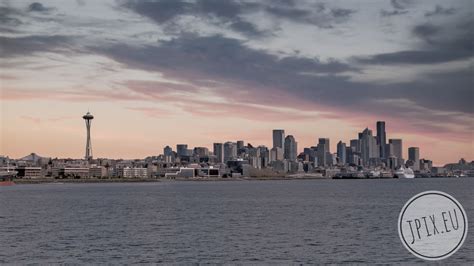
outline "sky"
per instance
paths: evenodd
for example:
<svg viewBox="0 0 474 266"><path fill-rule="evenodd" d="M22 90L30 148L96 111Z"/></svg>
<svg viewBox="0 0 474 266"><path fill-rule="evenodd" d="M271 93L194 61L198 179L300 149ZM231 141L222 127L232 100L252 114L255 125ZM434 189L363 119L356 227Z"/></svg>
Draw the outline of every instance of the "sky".
<svg viewBox="0 0 474 266"><path fill-rule="evenodd" d="M204 146L211 148L214 142L243 140L254 145L271 145L272 129L281 128L296 138L299 150L316 145L318 138L330 138L333 153L339 140L348 143L367 127L375 131L376 120L386 121L387 138L403 138L405 159L408 147L420 147L420 157L433 160L436 166L461 159L474 160L473 0L437 1L384 0L350 1L320 1L286 0L234 1L208 0L187 1L175 0L147 1L124 0L110 1L0 1L0 98L1 134L0 153L17 159L35 151L40 156L82 158L85 152L86 130L82 116L89 110L94 116L91 132L94 157L123 158L141 158L162 153L165 146L186 143L191 147Z"/></svg>

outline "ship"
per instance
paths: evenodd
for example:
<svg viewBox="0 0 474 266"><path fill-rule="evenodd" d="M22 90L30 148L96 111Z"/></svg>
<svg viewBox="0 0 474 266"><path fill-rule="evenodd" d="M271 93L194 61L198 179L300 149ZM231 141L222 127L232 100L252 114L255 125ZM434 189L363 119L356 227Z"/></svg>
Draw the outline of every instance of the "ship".
<svg viewBox="0 0 474 266"><path fill-rule="evenodd" d="M402 165L399 169L394 172L395 177L398 178L415 178L415 175L412 169L410 168L406 168L406 167Z"/></svg>
<svg viewBox="0 0 474 266"><path fill-rule="evenodd" d="M7 186L14 185L13 178L16 176L17 172L15 171L0 171L0 186Z"/></svg>
<svg viewBox="0 0 474 266"><path fill-rule="evenodd" d="M15 178L18 172L16 171L10 171L9 163L7 160L7 164L6 171L0 171L0 186L10 186L16 184L13 182L13 178Z"/></svg>

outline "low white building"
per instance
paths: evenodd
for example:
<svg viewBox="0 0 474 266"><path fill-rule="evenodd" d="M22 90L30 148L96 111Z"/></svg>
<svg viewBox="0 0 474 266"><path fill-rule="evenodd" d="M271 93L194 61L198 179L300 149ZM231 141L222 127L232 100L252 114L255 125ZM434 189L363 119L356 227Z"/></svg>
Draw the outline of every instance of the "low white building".
<svg viewBox="0 0 474 266"><path fill-rule="evenodd" d="M122 168L118 168L117 171L117 176L121 178L146 178L148 177L148 173L147 168L139 167L132 167L134 168L128 167L124 167Z"/></svg>

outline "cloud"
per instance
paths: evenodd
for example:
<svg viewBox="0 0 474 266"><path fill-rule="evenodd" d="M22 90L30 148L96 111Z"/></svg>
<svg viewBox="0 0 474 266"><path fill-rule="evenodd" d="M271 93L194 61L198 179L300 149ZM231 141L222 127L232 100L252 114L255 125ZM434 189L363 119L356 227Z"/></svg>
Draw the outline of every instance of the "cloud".
<svg viewBox="0 0 474 266"><path fill-rule="evenodd" d="M34 2L29 5L28 10L31 12L47 12L53 9L51 8L47 8L42 4L38 2Z"/></svg>
<svg viewBox="0 0 474 266"><path fill-rule="evenodd" d="M406 14L410 11L406 10L392 10L394 11L381 10L380 14L384 17L397 16Z"/></svg>
<svg viewBox="0 0 474 266"><path fill-rule="evenodd" d="M320 3L304 9L296 6L293 2L278 1L258 2L232 1L208 0L185 1L177 0L160 0L155 2L139 1L129 1L123 4L123 6L153 20L159 24L164 24L174 21L183 16L191 16L203 19L208 23L214 24L220 26L224 25L234 31L241 33L250 37L262 37L270 35L269 30L260 29L257 25L245 18L262 12L281 20L286 20L298 23L312 24L322 28L330 28L335 23L345 22L356 11L351 9L341 8L328 8L324 4Z"/></svg>
<svg viewBox="0 0 474 266"><path fill-rule="evenodd" d="M68 47L72 46L72 41L74 37L59 35L44 36L44 35L30 36L13 38L0 36L0 57L8 58L18 56L28 56L33 54L37 52L48 52L69 51Z"/></svg>
<svg viewBox="0 0 474 266"><path fill-rule="evenodd" d="M167 41L162 41L156 46L147 45L138 47L119 44L106 47L91 47L92 51L102 54L130 67L159 72L169 79L178 80L197 87L210 85L211 93L228 102L234 102L244 108L244 104L251 104L289 108L294 108L303 111L344 114L346 118L358 115L365 117L376 114L382 117L406 117L408 125L413 110L406 108L398 108L391 111L383 104L383 100L397 98L402 95L411 100L413 105L424 108L419 110L419 120L425 119L426 123L435 123L443 119L447 124L450 116L430 116L428 110L437 110L470 114L474 113L471 102L472 95L470 70L427 74L422 78L407 83L403 81L386 84L378 84L371 82L353 82L345 73L357 73L364 70L339 61L322 62L317 59L293 56L279 58L264 51L248 48L243 41L218 35L207 37L192 35L186 35ZM189 111L200 107L207 108L213 105L200 106L193 102L193 96L185 98L177 95L163 93L163 86L156 86L152 84L129 83L131 90L164 101L173 103L180 102L179 107ZM428 62L441 62L448 59L430 59L431 52L422 51L423 53L408 53L402 57L400 53L392 55L380 55L368 63L384 62L417 63L421 60ZM173 91L177 93L194 93L193 89L185 87ZM219 104L215 103L215 108L231 109L225 103ZM200 80L213 80L216 84L210 83L200 84ZM452 54L446 57L451 60ZM192 111L202 113L208 111Z"/></svg>
<svg viewBox="0 0 474 266"><path fill-rule="evenodd" d="M443 8L442 6L438 5L437 4L435 8L433 11L427 12L425 14L426 17L434 16L439 15L451 15L456 13L456 9L454 8Z"/></svg>
<svg viewBox="0 0 474 266"><path fill-rule="evenodd" d="M408 8L414 4L414 1L412 0L391 0L391 2L390 2L393 8L398 9L399 9L403 10Z"/></svg>
<svg viewBox="0 0 474 266"><path fill-rule="evenodd" d="M440 24L426 23L419 24L412 27L411 34L423 42L412 50L407 50L373 55L368 57L356 57L357 61L364 64L427 64L440 63L468 59L474 56L472 32L473 21L471 17Z"/></svg>

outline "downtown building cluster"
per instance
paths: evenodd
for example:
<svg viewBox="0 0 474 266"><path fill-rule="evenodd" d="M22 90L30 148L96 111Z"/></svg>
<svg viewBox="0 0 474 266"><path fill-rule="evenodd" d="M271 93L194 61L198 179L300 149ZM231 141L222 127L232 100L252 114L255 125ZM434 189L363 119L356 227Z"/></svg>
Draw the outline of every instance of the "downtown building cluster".
<svg viewBox="0 0 474 266"><path fill-rule="evenodd" d="M451 164L444 167L433 167L431 160L420 159L420 149L416 147L408 147L408 159L403 158L403 139L388 139L384 121L377 121L375 134L368 127L348 142L338 141L336 151L331 151L330 138L319 138L313 146L304 148L299 153L297 139L292 135L285 135L284 129L275 129L272 133L272 146L246 144L243 140L214 143L212 149L205 147L190 148L187 144L177 144L175 149L169 146L164 147L162 154L141 159L130 160L99 158L95 160L92 156L90 125L93 116L88 113L84 117L87 127L86 156L82 159L56 159L40 156L34 153L19 159L13 160L0 155L0 171L15 172L18 178L121 178L125 179L134 178L146 179L161 178L174 179L187 178L266 177L285 177L300 178L309 177L322 178L345 177L368 178L396 177L395 170L404 167L410 168L420 177L464 175L474 175L474 163L461 159L458 164Z"/></svg>

